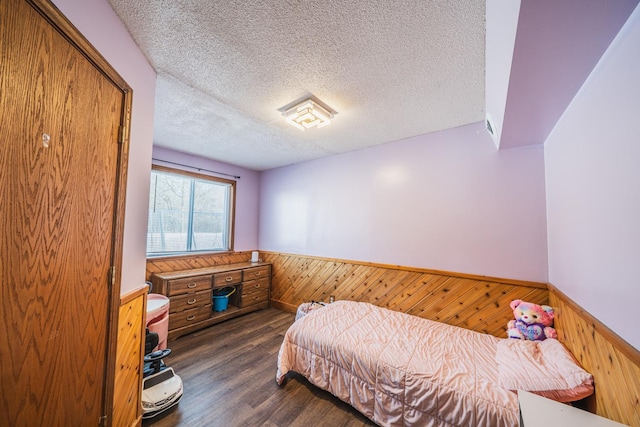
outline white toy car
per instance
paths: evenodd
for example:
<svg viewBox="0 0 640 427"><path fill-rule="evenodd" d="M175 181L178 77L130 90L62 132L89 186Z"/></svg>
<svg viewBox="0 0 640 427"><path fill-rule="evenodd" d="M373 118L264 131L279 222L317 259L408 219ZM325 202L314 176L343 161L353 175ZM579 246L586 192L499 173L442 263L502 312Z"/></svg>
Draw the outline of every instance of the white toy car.
<svg viewBox="0 0 640 427"><path fill-rule="evenodd" d="M143 412L142 419L148 419L154 417L178 404L182 397L183 393L183 383L180 377L174 372L173 368L167 367L160 360L172 352L168 349L163 349L144 356L145 366L145 370L142 389L142 406Z"/></svg>

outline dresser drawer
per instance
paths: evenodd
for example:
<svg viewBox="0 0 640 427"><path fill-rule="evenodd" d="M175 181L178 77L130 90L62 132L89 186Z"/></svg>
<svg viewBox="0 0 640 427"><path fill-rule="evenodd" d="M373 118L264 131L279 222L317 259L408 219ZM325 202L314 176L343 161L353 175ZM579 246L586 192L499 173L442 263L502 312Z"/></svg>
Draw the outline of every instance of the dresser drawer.
<svg viewBox="0 0 640 427"><path fill-rule="evenodd" d="M235 270L227 272L215 274L213 280L214 286L220 286L236 284L240 283L242 280L242 270Z"/></svg>
<svg viewBox="0 0 640 427"><path fill-rule="evenodd" d="M168 283L168 295L171 296L187 293L191 293L204 290L211 290L211 275L204 275L202 276L194 276L185 278L169 280Z"/></svg>
<svg viewBox="0 0 640 427"><path fill-rule="evenodd" d="M169 318L169 328L170 330L192 325L210 318L212 311L211 303L198 308L186 310L175 313L170 313Z"/></svg>
<svg viewBox="0 0 640 427"><path fill-rule="evenodd" d="M268 277L270 269L268 265L264 266L249 268L243 270L243 281L254 280Z"/></svg>
<svg viewBox="0 0 640 427"><path fill-rule="evenodd" d="M268 290L269 284L269 278L264 278L262 279L249 281L247 282L243 282L242 289L242 294L243 296L266 289Z"/></svg>
<svg viewBox="0 0 640 427"><path fill-rule="evenodd" d="M200 307L204 305L211 304L212 298L211 290L198 291L200 292L181 294L176 296L172 296L170 300L170 312L172 313Z"/></svg>
<svg viewBox="0 0 640 427"><path fill-rule="evenodd" d="M242 294L242 308L257 304L264 303L268 302L268 288L263 289L249 294Z"/></svg>
<svg viewBox="0 0 640 427"><path fill-rule="evenodd" d="M246 307L251 305L256 304L262 303L268 301L269 293L269 278L264 278L254 281L244 282L242 286L242 294L241 303L242 307Z"/></svg>

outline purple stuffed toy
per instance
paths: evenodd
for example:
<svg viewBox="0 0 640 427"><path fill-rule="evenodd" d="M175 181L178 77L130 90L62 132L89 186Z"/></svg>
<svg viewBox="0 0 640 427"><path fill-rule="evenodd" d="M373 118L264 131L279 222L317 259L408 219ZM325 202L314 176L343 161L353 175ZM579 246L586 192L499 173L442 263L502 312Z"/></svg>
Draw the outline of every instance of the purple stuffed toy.
<svg viewBox="0 0 640 427"><path fill-rule="evenodd" d="M507 333L509 338L513 338L525 340L541 341L547 338L557 338L557 334L554 328L552 327L554 318L554 311L550 306L531 303L520 300L514 300L510 303L515 319L508 322L508 329Z"/></svg>

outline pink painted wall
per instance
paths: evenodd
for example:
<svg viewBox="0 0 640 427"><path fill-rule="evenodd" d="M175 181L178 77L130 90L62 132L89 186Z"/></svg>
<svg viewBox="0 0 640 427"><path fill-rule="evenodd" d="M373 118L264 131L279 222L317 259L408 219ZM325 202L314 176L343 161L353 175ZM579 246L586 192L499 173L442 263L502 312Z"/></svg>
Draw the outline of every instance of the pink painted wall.
<svg viewBox="0 0 640 427"><path fill-rule="evenodd" d="M153 163L161 165L228 179L236 180L236 197L235 230L234 251L240 251L254 250L258 248L258 214L259 192L259 172L254 171L220 162L186 154L160 147L154 146L153 151ZM237 180L231 177L213 174L204 170L199 171L192 168L204 169L241 177ZM163 160L192 167L183 167L163 162Z"/></svg>
<svg viewBox="0 0 640 427"><path fill-rule="evenodd" d="M637 303L640 299L640 135L638 125L640 114L640 5L635 10L565 112L545 143L545 155L547 187L549 258L549 277L551 282L636 348L640 350L640 329L634 320Z"/></svg>
<svg viewBox="0 0 640 427"><path fill-rule="evenodd" d="M153 121L156 74L119 19L106 0L54 0L53 2L118 72L133 90L133 101L125 216L122 282L121 293L124 294L143 285L145 280L147 217L153 135Z"/></svg>
<svg viewBox="0 0 640 427"><path fill-rule="evenodd" d="M543 146L498 152L482 122L471 125L425 135L349 153L262 172L261 181L259 249L264 250L418 267L546 282L547 264Z"/></svg>
<svg viewBox="0 0 640 427"><path fill-rule="evenodd" d="M591 0L522 0L519 14L519 18L500 144L501 149L534 144L543 144L553 127L637 4L639 0Z"/></svg>

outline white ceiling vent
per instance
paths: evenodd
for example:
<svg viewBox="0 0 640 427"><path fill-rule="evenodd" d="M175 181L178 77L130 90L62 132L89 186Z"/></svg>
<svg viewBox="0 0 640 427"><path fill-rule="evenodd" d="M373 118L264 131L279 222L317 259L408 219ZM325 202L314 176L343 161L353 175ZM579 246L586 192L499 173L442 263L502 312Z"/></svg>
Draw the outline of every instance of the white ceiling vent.
<svg viewBox="0 0 640 427"><path fill-rule="evenodd" d="M499 148L499 141L498 130L494 123L489 114L486 114L485 119L485 126L487 131L491 136L497 148Z"/></svg>
<svg viewBox="0 0 640 427"><path fill-rule="evenodd" d="M494 136L494 132L493 127L490 120L487 117L486 122L486 128L489 133L493 136Z"/></svg>

